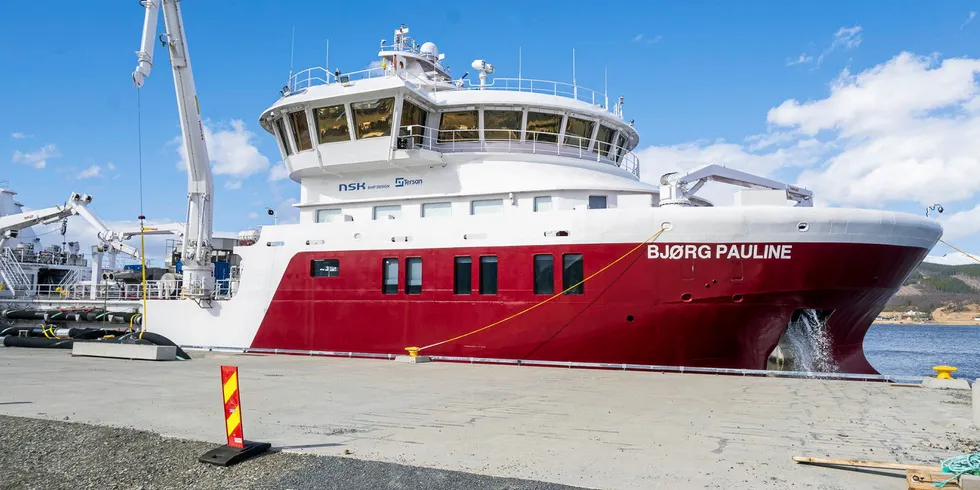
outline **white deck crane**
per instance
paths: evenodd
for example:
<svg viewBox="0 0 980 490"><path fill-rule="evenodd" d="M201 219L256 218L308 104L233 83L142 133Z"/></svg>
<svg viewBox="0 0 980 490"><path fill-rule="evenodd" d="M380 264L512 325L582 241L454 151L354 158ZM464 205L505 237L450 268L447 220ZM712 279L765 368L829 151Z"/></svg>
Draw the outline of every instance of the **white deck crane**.
<svg viewBox="0 0 980 490"><path fill-rule="evenodd" d="M779 182L718 165L714 164L706 164L682 173L669 173L662 176L660 183L660 207L674 205L689 206L694 195L709 181L713 181L751 189L781 191L785 191L786 199L796 202L796 207L813 207L813 192L799 187Z"/></svg>
<svg viewBox="0 0 980 490"><path fill-rule="evenodd" d="M184 27L178 0L141 0L145 13L141 50L137 52L138 64L132 76L134 84L139 88L150 74L157 27L158 11L162 8L166 32L158 37L163 47L169 48L182 134L188 161L188 206L187 219L181 253L183 280L183 296L198 299L211 298L214 284L214 267L211 261L212 223L213 213L213 180L192 72Z"/></svg>
<svg viewBox="0 0 980 490"><path fill-rule="evenodd" d="M88 212L85 208L92 200L90 196L73 192L64 206L56 206L12 215L0 216L0 250L8 238L16 238L21 230L37 225L52 224L79 213L83 209Z"/></svg>

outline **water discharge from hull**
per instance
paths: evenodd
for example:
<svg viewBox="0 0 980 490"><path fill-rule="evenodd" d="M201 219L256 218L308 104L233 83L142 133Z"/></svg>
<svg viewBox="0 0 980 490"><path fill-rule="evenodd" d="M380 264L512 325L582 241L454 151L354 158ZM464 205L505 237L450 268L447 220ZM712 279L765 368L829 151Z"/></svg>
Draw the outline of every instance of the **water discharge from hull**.
<svg viewBox="0 0 980 490"><path fill-rule="evenodd" d="M799 309L795 312L773 353L770 357L768 368L811 373L830 373L839 372L839 368L833 356L833 340L827 328L827 321L834 310Z"/></svg>

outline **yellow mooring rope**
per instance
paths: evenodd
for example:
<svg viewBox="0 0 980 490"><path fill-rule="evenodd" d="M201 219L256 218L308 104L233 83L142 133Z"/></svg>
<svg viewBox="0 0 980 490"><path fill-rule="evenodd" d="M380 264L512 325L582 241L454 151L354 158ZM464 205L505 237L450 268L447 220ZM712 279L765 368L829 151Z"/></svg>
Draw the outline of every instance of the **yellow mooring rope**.
<svg viewBox="0 0 980 490"><path fill-rule="evenodd" d="M980 259L960 249L945 241L941 239L939 239L940 242L962 254L963 254L975 261L979 263L980 263Z"/></svg>
<svg viewBox="0 0 980 490"><path fill-rule="evenodd" d="M524 314L549 302L574 289L602 273L640 248L648 243L657 239L667 228L660 228L657 232L622 255L602 268L577 283L554 295L525 309L518 312L503 319L461 335L421 347L407 347L406 350L413 356L426 349L458 340L494 327Z"/></svg>

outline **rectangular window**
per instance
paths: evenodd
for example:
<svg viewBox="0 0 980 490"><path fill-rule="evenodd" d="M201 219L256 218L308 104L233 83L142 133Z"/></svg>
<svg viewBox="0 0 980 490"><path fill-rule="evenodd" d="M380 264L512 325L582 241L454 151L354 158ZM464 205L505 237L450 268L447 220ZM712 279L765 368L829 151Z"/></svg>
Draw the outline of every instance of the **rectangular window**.
<svg viewBox="0 0 980 490"><path fill-rule="evenodd" d="M397 294L398 290L398 258L383 258L383 294Z"/></svg>
<svg viewBox="0 0 980 490"><path fill-rule="evenodd" d="M527 133L526 138L530 141L557 143L561 125L562 116L557 114L542 113L536 112L528 112L526 129Z"/></svg>
<svg viewBox="0 0 980 490"><path fill-rule="evenodd" d="M437 203L426 203L422 204L422 217L446 217L451 216L451 202L439 202Z"/></svg>
<svg viewBox="0 0 980 490"><path fill-rule="evenodd" d="M534 255L534 294L554 294L554 271L553 256L549 254L544 255Z"/></svg>
<svg viewBox="0 0 980 490"><path fill-rule="evenodd" d="M552 200L551 196L540 196L534 198L534 212L548 212L552 210Z"/></svg>
<svg viewBox="0 0 980 490"><path fill-rule="evenodd" d="M471 215L499 214L503 212L503 199L491 199L489 200L475 200L471 202Z"/></svg>
<svg viewBox="0 0 980 490"><path fill-rule="evenodd" d="M405 290L406 294L421 294L422 290L422 259L419 257L410 257L406 259L406 271Z"/></svg>
<svg viewBox="0 0 980 490"><path fill-rule="evenodd" d="M516 141L520 140L520 133L523 113L521 111L505 110L484 110L484 136L485 140L509 140Z"/></svg>
<svg viewBox="0 0 980 490"><path fill-rule="evenodd" d="M310 135L308 123L305 110L293 112L288 114L293 133L294 140L297 151L301 152L312 149L312 142Z"/></svg>
<svg viewBox="0 0 980 490"><path fill-rule="evenodd" d="M318 140L320 144L343 141L349 141L350 137L345 105L338 105L313 109L317 128Z"/></svg>
<svg viewBox="0 0 980 490"><path fill-rule="evenodd" d="M467 256L465 257L455 257L454 268L454 294L471 294L472 290L472 258Z"/></svg>
<svg viewBox="0 0 980 490"><path fill-rule="evenodd" d="M498 279L498 261L496 256L480 256L480 275L479 294L492 295L497 294L498 289L497 285Z"/></svg>
<svg viewBox="0 0 980 490"><path fill-rule="evenodd" d="M446 142L479 141L479 117L478 110L466 111L444 112L441 116L438 141L441 143Z"/></svg>
<svg viewBox="0 0 980 490"><path fill-rule="evenodd" d="M394 97L389 97L382 99L352 103L351 107L355 128L356 139L361 139L388 136L391 134L393 110L394 106Z"/></svg>
<svg viewBox="0 0 980 490"><path fill-rule="evenodd" d="M423 142L425 132L425 128L428 112L420 107L406 100L403 103L399 132L399 136L408 137L405 141L413 141L411 147L420 146Z"/></svg>
<svg viewBox="0 0 980 490"><path fill-rule="evenodd" d="M282 145L286 152L287 156L293 154L292 148L288 140L284 122L283 118L275 118L275 123L280 141Z"/></svg>
<svg viewBox="0 0 980 490"><path fill-rule="evenodd" d="M607 208L607 196L597 195L589 195L588 208L591 209L603 209Z"/></svg>
<svg viewBox="0 0 980 490"><path fill-rule="evenodd" d="M625 146L626 144L626 139L624 136L620 135L617 141L617 145L615 159L618 163L626 150Z"/></svg>
<svg viewBox="0 0 980 490"><path fill-rule="evenodd" d="M373 219L377 220L392 219L396 219L401 218L401 205L388 205L386 206L375 206L373 210Z"/></svg>
<svg viewBox="0 0 980 490"><path fill-rule="evenodd" d="M580 284L584 279L583 257L582 254L563 254L563 291L568 290L565 294L570 295L579 295L584 294L584 284ZM569 290L573 286L578 285Z"/></svg>
<svg viewBox="0 0 980 490"><path fill-rule="evenodd" d="M339 221L343 221L343 217L341 213L341 209L322 209L316 211L315 221L318 223L332 222Z"/></svg>
<svg viewBox="0 0 980 490"><path fill-rule="evenodd" d="M311 269L310 273L311 277L339 277L339 259L324 259L322 260L311 260Z"/></svg>
<svg viewBox="0 0 980 490"><path fill-rule="evenodd" d="M600 125L596 141L596 150L601 156L608 157L612 146L613 139L615 135L615 130L609 127L602 125Z"/></svg>
<svg viewBox="0 0 980 490"><path fill-rule="evenodd" d="M571 146L575 146L583 148L587 148L595 126L595 122L583 119L568 117L565 134L565 144Z"/></svg>

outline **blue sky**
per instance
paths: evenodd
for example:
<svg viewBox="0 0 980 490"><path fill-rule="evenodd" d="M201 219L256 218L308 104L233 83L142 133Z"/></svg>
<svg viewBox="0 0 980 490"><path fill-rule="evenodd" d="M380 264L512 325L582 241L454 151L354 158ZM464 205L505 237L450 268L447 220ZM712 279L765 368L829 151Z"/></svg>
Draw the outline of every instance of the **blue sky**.
<svg viewBox="0 0 980 490"><path fill-rule="evenodd" d="M577 50L578 84L601 90L604 68L608 70L610 96L626 96L626 117L636 119L645 179L653 181L663 172L713 161L808 185L817 192L821 204L884 208L921 213L925 202L944 203L948 238L967 249L980 251L980 142L980 99L980 26L978 2L636 2L632 5L585 2L476 2L379 11L377 4L355 2L186 0L182 4L202 112L212 133L211 157L216 160L216 229L233 231L269 222L262 209L276 206L287 220L299 186L275 172L280 159L274 140L257 124L257 116L275 100L290 71L290 38L295 27L295 69L324 65L326 39L330 39L329 68L357 71L375 60L379 41L404 22L417 39L437 42L457 77L478 57L496 64L499 76L517 76L518 49L522 48L524 77L571 81L571 48ZM137 95L130 79L140 41L143 11L134 0L86 3L5 2L0 8L0 90L9 116L0 121L0 180L9 180L27 206L42 207L64 200L72 190L91 193L97 214L112 222L134 220L139 213ZM184 219L186 176L178 168L178 123L167 53L158 49L155 69L141 92L144 212L150 220ZM922 136L916 148L905 148L910 136Z"/></svg>

